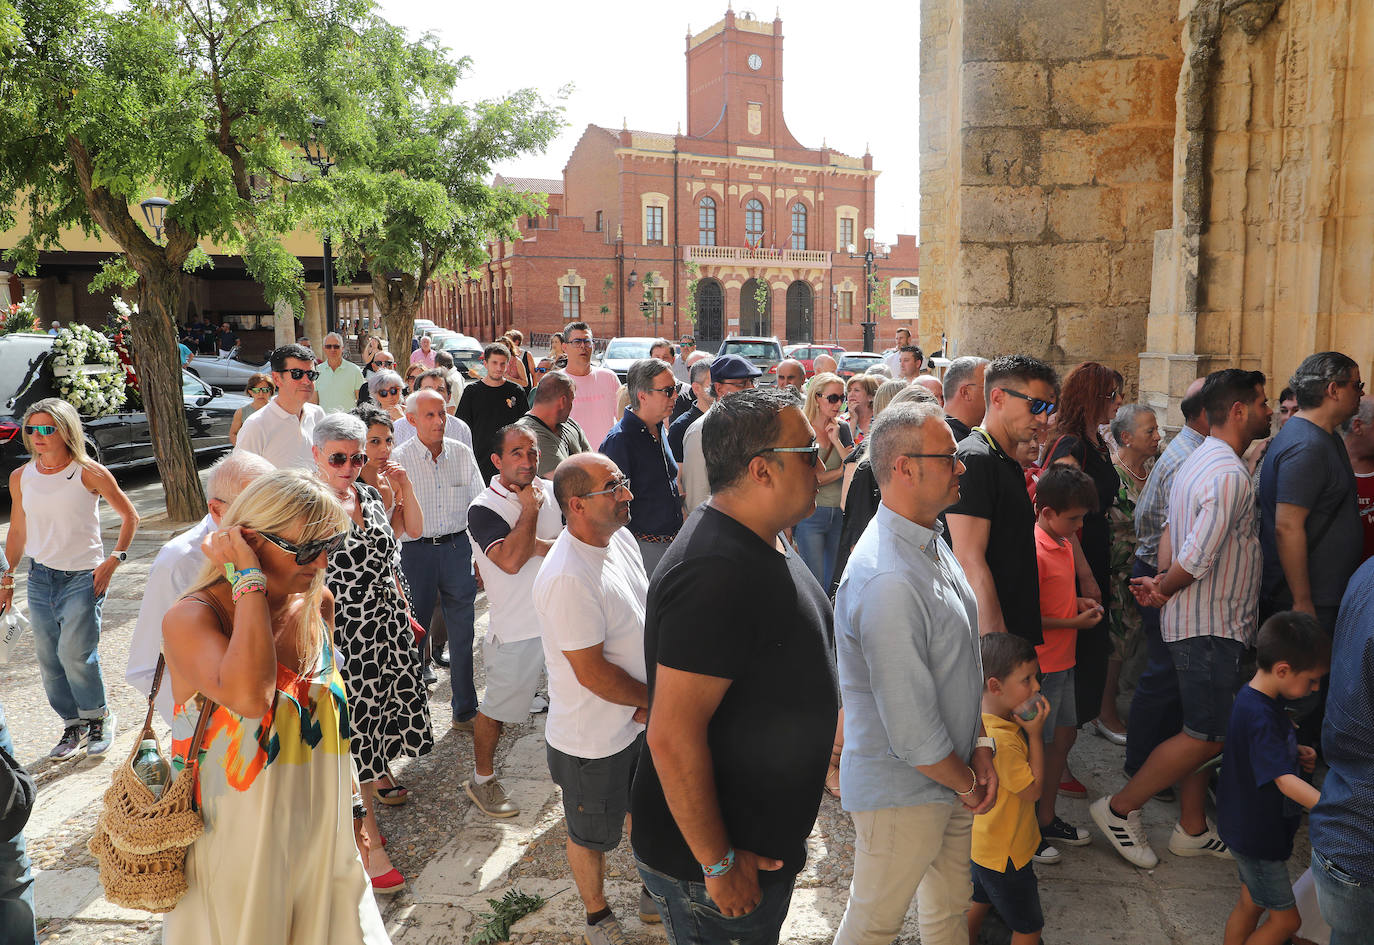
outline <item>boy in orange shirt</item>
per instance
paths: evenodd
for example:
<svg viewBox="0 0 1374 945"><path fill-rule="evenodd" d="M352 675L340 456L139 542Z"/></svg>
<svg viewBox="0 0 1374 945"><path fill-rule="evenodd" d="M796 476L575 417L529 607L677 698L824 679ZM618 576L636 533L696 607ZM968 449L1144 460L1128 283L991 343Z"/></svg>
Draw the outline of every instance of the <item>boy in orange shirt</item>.
<svg viewBox="0 0 1374 945"><path fill-rule="evenodd" d="M996 802L988 812L975 816L971 842L972 904L967 913L970 945L977 945L982 922L993 906L1013 933L1011 945L1037 945L1041 939L1043 916L1032 859L1040 839L1033 808L1045 785L1043 730L1053 708L1039 692L1035 651L1029 642L1006 632L985 634L980 641L985 686L982 698L982 718L985 730L995 741L994 765L999 780Z"/></svg>
<svg viewBox="0 0 1374 945"><path fill-rule="evenodd" d="M1040 863L1056 863L1063 857L1056 845L1083 846L1091 842L1089 832L1066 822L1056 814L1056 799L1070 751L1076 739L1074 672L1077 631L1094 628L1105 615L1100 603L1077 596L1072 538L1081 527L1085 516L1097 507L1097 491L1092 479L1074 465L1054 464L1045 470L1038 481L1035 500L1037 516L1036 545L1043 643L1036 648L1042 677L1040 685L1049 702L1051 717L1044 726L1046 789L1041 792L1036 808L1041 837L1034 859Z"/></svg>

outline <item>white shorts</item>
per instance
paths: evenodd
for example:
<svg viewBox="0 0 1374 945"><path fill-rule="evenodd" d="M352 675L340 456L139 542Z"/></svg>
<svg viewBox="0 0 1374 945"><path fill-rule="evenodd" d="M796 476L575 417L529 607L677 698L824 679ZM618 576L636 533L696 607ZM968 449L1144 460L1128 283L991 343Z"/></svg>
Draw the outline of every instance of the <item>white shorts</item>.
<svg viewBox="0 0 1374 945"><path fill-rule="evenodd" d="M529 717L532 700L538 690L541 675L545 667L543 645L540 637L507 643L495 640L489 634L484 637L483 646L486 686L479 711L488 718L505 723L523 722Z"/></svg>

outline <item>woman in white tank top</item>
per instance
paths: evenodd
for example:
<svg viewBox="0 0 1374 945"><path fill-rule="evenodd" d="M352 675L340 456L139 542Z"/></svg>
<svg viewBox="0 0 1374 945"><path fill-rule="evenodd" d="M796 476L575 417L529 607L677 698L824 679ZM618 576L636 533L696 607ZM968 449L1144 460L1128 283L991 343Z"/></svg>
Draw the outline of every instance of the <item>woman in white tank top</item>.
<svg viewBox="0 0 1374 945"><path fill-rule="evenodd" d="M115 569L125 558L140 520L132 504L108 470L86 457L81 420L73 407L62 399L48 398L30 405L23 418L23 443L33 459L10 475L11 522L5 547L5 569L0 581L0 613L12 606L15 567L27 553L32 559L26 590L37 658L49 703L63 721L64 733L49 755L57 760L72 755L85 740L89 756L107 752L115 733L115 717L108 711L98 649L103 598ZM97 508L103 497L123 520L113 554L105 556Z"/></svg>

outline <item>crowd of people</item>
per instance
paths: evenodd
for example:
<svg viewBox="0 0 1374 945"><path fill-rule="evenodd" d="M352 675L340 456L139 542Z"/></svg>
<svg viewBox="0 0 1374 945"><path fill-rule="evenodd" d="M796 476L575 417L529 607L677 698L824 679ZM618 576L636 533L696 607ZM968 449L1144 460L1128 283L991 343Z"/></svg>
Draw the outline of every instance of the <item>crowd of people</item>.
<svg viewBox="0 0 1374 945"><path fill-rule="evenodd" d="M126 678L148 694L161 656L171 684L158 698L179 767L207 699L199 794L207 832L190 850L187 893L165 922L168 943L249 939L266 943L387 942L375 899L407 884L387 855L375 808L410 800L391 765L435 748L428 687L447 669L452 730L472 736L475 764L463 791L491 819L520 814L496 764L502 731L545 709L548 775L562 790L569 868L584 908L586 945L627 941L605 890L605 859L627 827L640 876L639 919L662 923L671 943L777 942L824 791L855 821L853 876L836 943L891 943L914 901L926 945L973 941L994 909L1019 945L1037 942L1046 923L1036 873L1094 837L1059 814L1058 796L1088 797L1070 764L1083 727L1121 749L1126 782L1088 808L1105 843L1138 868L1160 863L1139 818L1147 802L1177 802L1169 853L1233 861L1242 886L1223 933L1227 945L1287 942L1303 921L1286 874L1301 806L1311 810L1312 874L1333 945L1357 942L1374 919L1374 753L1374 613L1374 409L1354 360L1334 351L1306 357L1282 393L1274 430L1264 374L1226 367L1194 382L1180 404L1184 424L1163 449L1155 410L1124 402L1125 378L1109 366L1086 361L1064 376L1031 356L957 357L937 379L903 328L883 363L844 381L825 358L780 364L772 387L749 360L661 340L620 379L592 362L593 332L573 321L538 362L515 331L483 348L481 377L463 377L421 338L403 380L387 348L370 339L360 370L331 333L320 360L305 343L278 347L235 427L235 450L210 469L206 519L165 546L150 571ZM32 461L16 472L0 607L11 602L14 566L30 554L29 603L47 696L64 727L53 758L106 752L114 735L98 654L100 600L139 520L110 474L84 455L79 417L61 401L40 401L23 418ZM95 509L103 497L124 521L113 556L104 556ZM477 592L488 600L481 699L473 663ZM1207 818L1208 778L1216 776L1217 822Z"/></svg>

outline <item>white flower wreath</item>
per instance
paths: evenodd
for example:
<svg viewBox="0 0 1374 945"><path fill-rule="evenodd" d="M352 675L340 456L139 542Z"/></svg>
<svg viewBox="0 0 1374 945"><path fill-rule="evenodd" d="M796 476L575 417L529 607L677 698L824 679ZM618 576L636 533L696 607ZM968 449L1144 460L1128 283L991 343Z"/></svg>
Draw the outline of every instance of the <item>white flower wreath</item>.
<svg viewBox="0 0 1374 945"><path fill-rule="evenodd" d="M60 330L54 340L52 361L58 394L74 406L82 416L99 417L118 411L126 402L125 373L118 369L119 356L107 338L85 325L75 324ZM97 373L87 373L83 370L86 365L95 365L105 369ZM66 367L71 372L55 370Z"/></svg>

